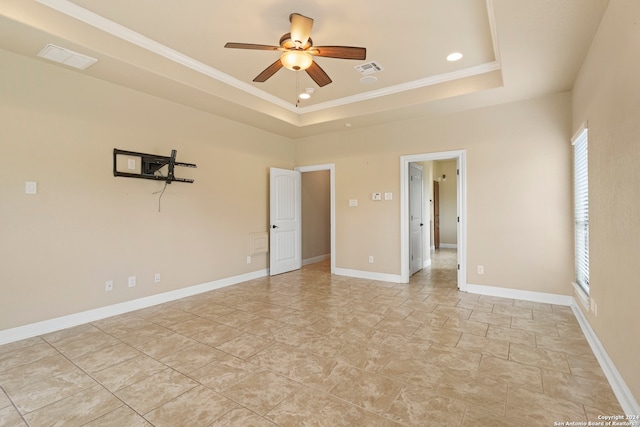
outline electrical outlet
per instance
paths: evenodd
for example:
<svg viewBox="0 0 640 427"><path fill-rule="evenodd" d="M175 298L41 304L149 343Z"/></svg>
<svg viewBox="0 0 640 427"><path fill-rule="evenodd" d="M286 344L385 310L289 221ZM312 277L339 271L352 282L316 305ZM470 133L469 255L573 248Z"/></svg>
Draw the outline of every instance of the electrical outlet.
<svg viewBox="0 0 640 427"><path fill-rule="evenodd" d="M135 287L136 285L136 277L134 276L130 276L128 279L128 286L131 287Z"/></svg>
<svg viewBox="0 0 640 427"><path fill-rule="evenodd" d="M154 278L154 283L159 283L161 281L161 277L160 273L155 273Z"/></svg>
<svg viewBox="0 0 640 427"><path fill-rule="evenodd" d="M483 275L484 273L484 266L482 265L477 265L477 274L479 275Z"/></svg>
<svg viewBox="0 0 640 427"><path fill-rule="evenodd" d="M112 291L113 289L113 281L111 280L105 282L105 291L108 292Z"/></svg>
<svg viewBox="0 0 640 427"><path fill-rule="evenodd" d="M370 255L368 258L368 262L370 263L374 263L374 257Z"/></svg>
<svg viewBox="0 0 640 427"><path fill-rule="evenodd" d="M246 262L247 264L251 264L252 260L252 257L251 256L247 256L246 258Z"/></svg>

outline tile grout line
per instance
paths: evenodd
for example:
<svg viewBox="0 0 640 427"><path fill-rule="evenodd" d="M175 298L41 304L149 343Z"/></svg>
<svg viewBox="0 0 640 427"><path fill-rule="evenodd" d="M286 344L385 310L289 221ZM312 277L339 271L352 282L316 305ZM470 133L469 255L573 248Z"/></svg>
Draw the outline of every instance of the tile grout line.
<svg viewBox="0 0 640 427"><path fill-rule="evenodd" d="M2 385L0 385L0 391L4 394L11 404L24 423L28 426L32 425L27 421L22 413L18 408L13 400L6 391Z"/></svg>

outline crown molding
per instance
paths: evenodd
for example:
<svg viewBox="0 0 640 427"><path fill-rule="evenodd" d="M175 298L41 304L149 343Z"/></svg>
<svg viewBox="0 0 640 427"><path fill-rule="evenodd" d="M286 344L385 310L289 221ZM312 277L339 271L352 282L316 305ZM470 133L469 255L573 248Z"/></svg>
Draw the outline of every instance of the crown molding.
<svg viewBox="0 0 640 427"><path fill-rule="evenodd" d="M82 7L68 0L35 0L43 5L137 46L197 72L261 99L295 114L299 117L307 114L396 94L487 73L501 69L501 64L499 60L498 43L493 14L492 0L487 0L487 11L496 60L476 66L383 88L304 107L298 107L280 98L197 60L187 55L143 35L131 29Z"/></svg>

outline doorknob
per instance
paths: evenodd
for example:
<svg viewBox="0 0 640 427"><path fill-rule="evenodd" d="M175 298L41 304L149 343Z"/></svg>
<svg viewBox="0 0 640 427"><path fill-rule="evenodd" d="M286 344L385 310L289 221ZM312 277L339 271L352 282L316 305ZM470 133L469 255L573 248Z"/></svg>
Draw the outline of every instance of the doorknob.
<svg viewBox="0 0 640 427"><path fill-rule="evenodd" d="M274 229L279 228L277 225L272 225L273 230Z"/></svg>

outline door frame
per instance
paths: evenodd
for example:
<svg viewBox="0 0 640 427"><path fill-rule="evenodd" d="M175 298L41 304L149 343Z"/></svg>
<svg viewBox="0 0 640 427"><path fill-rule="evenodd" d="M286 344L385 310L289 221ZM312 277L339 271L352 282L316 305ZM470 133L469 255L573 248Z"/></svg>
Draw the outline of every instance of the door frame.
<svg viewBox="0 0 640 427"><path fill-rule="evenodd" d="M413 162L444 160L456 160L459 175L457 179L457 215L459 219L457 229L457 255L459 267L457 277L458 288L462 291L467 291L467 236L466 213L466 150L449 151L400 156L400 181L401 185L400 204L400 221L401 231L400 235L401 283L409 283L409 231L408 216L409 208L408 197L409 187L408 182L409 164Z"/></svg>
<svg viewBox="0 0 640 427"><path fill-rule="evenodd" d="M330 244L331 252L330 256L331 274L335 274L336 264L336 247L335 232L336 228L335 203L335 164L325 164L305 166L296 167L293 169L302 173L326 170L330 171Z"/></svg>

